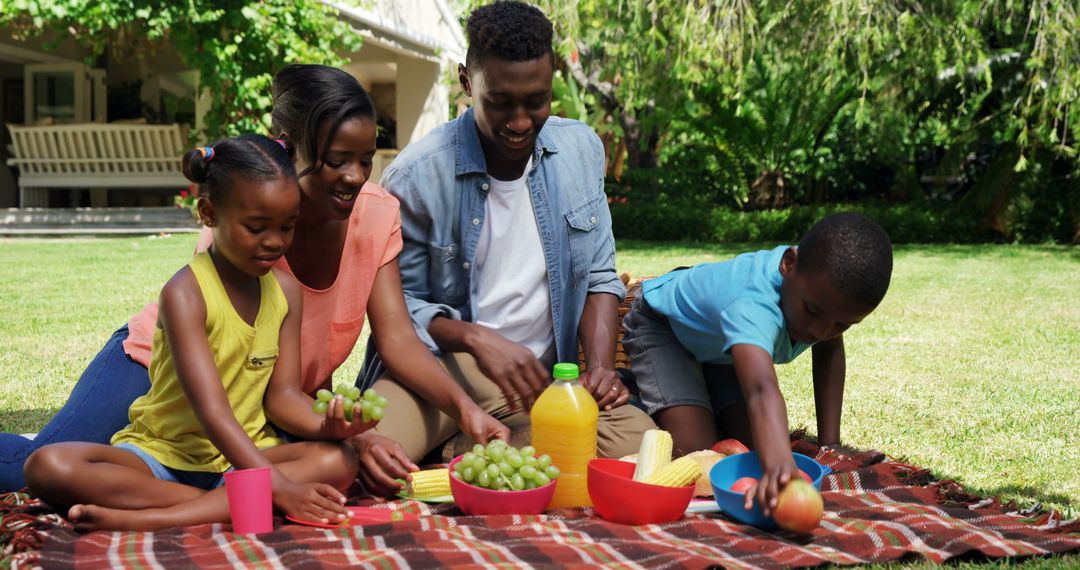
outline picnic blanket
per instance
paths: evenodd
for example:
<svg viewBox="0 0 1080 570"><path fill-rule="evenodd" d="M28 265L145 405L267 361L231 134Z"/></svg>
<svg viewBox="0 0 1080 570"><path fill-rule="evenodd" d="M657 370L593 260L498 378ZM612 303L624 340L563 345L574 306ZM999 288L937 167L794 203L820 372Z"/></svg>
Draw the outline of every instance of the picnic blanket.
<svg viewBox="0 0 1080 570"><path fill-rule="evenodd" d="M633 527L602 521L589 509L554 510L539 516L464 516L451 504L430 506L421 502L366 499L353 503L414 513L417 520L322 530L276 519L275 532L257 535L234 535L228 525L212 524L154 532L100 532L80 535L48 508L24 494L0 495L0 566L171 568L186 566L213 568L453 567L468 568L497 566L507 568L600 565L617 568L771 568L880 563L902 559L941 562L959 557L981 559L1063 553L1080 549L1080 522L1063 520L1053 511L1019 512L999 501L968 495L955 481L937 480L927 471L872 452L845 457L800 439L792 447L835 469L822 484L826 512L820 527L810 535L765 532L733 522L718 514L693 514L673 523Z"/></svg>

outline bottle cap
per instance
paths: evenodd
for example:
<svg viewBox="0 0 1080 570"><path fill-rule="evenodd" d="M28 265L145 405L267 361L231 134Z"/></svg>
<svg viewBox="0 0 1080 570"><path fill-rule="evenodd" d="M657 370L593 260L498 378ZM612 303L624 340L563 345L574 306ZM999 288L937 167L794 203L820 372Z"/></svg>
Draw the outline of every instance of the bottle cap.
<svg viewBox="0 0 1080 570"><path fill-rule="evenodd" d="M553 368L553 378L558 379L570 380L579 378L579 366L574 363L556 363Z"/></svg>

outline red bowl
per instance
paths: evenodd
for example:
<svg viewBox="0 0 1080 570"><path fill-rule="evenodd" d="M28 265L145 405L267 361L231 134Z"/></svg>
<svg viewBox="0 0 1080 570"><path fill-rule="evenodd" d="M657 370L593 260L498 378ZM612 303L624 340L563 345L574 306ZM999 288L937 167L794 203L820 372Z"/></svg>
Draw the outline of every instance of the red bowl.
<svg viewBox="0 0 1080 570"><path fill-rule="evenodd" d="M654 524L675 521L682 517L690 502L695 488L694 484L682 487L670 487L641 483L632 479L636 464L612 459L592 459L588 466L588 490L595 509L601 518L613 522L631 525Z"/></svg>
<svg viewBox="0 0 1080 570"><path fill-rule="evenodd" d="M517 491L509 490L500 491L487 489L466 483L453 475L454 469L463 456L458 456L449 463L451 490L455 503L462 512L468 515L481 515L504 514L537 515L546 510L553 497L557 480L543 486L533 489Z"/></svg>

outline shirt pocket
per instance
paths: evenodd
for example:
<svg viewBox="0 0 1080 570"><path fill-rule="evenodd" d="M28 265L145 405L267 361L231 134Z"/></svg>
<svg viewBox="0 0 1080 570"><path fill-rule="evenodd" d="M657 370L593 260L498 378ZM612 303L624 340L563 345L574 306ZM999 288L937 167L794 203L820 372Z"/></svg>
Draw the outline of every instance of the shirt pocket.
<svg viewBox="0 0 1080 570"><path fill-rule="evenodd" d="M595 229L599 220L599 199L593 199L575 207L565 214L568 230L572 272L575 279L581 279L586 277L590 271L592 258L595 252Z"/></svg>
<svg viewBox="0 0 1080 570"><path fill-rule="evenodd" d="M250 370L259 371L268 370L272 370L278 358L278 351L276 347L272 349L257 350L252 350L249 354L245 362L245 367Z"/></svg>
<svg viewBox="0 0 1080 570"><path fill-rule="evenodd" d="M455 243L444 245L431 242L428 246L430 263L429 278L429 284L433 301L455 307L464 305L467 278L462 267L460 249L459 245Z"/></svg>
<svg viewBox="0 0 1080 570"><path fill-rule="evenodd" d="M347 321L331 323L327 344L328 366L331 373L344 363L355 347L363 326L364 316Z"/></svg>

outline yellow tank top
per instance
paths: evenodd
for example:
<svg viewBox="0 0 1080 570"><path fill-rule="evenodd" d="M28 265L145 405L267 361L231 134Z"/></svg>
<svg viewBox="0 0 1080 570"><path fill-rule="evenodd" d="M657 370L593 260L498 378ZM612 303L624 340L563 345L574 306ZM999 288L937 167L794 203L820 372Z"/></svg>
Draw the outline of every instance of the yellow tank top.
<svg viewBox="0 0 1080 570"><path fill-rule="evenodd" d="M288 310L288 303L273 272L260 277L261 300L254 326L249 325L234 309L208 251L195 256L189 265L197 281L206 305L205 331L224 389L238 421L257 447L264 448L283 443L268 424L263 405L263 399L278 353L279 330ZM164 332L158 327L154 332L149 370L152 386L147 394L137 399L129 408L129 425L112 436L112 444L127 443L134 444L149 453L164 465L179 470L205 472L225 472L231 465L209 439L184 394Z"/></svg>

